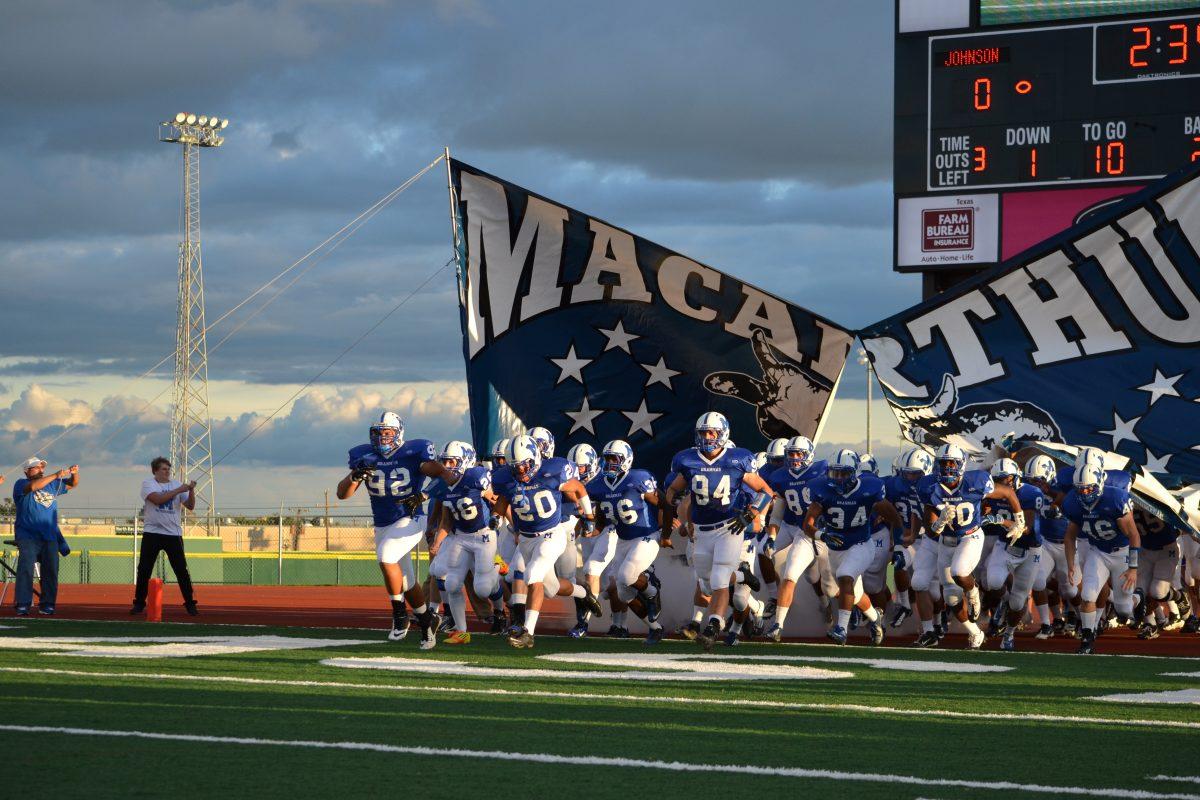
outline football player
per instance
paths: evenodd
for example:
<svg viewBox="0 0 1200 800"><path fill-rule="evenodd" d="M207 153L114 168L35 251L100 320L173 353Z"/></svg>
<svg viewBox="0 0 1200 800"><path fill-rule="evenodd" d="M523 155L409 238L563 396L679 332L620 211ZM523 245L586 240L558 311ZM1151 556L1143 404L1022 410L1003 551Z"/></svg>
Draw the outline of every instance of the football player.
<svg viewBox="0 0 1200 800"><path fill-rule="evenodd" d="M467 576L471 574L475 597L489 599L494 616L503 613L503 598L496 561L497 533L490 528L491 504L495 501L489 471L474 464L474 451L464 442L452 441L443 448L440 459L444 466L460 476L442 495L442 511L439 523L439 538L443 539L442 548L435 560L439 560L444 552L453 551L454 556L447 559L447 568L442 575L454 626L453 632L444 642L449 645L469 644L471 635L467 632L464 587ZM432 562L429 571L434 574Z"/></svg>
<svg viewBox="0 0 1200 800"><path fill-rule="evenodd" d="M599 597L601 593L601 577L614 558L617 538L615 528L610 524L598 527L593 535L580 537L579 542L584 568L584 579L590 592ZM601 473L601 459L592 446L586 443L575 445L568 453L567 459L575 465L580 482L586 486ZM567 634L573 638L584 638L587 634L592 612L582 601L576 600L577 624Z"/></svg>
<svg viewBox="0 0 1200 800"><path fill-rule="evenodd" d="M1023 475L1024 483L1038 487L1046 497L1041 513L1040 530L1043 554L1042 569L1047 587L1054 583L1054 591L1049 596L1048 619L1042 618L1043 623L1050 622L1051 629L1048 635L1043 627L1037 638L1048 638L1074 629L1077 618L1075 606L1078 602L1078 584L1069 581L1063 541L1068 523L1059 506L1054 501L1059 495L1054 486L1056 479L1056 470L1052 459L1045 455L1037 455L1030 458L1026 463Z"/></svg>
<svg viewBox="0 0 1200 800"><path fill-rule="evenodd" d="M1041 512L1046 503L1045 495L1034 485L1021 483L1019 466L1011 458L1001 458L992 466L991 473L995 485L1013 488L1020 505L1014 510L1003 497L987 501L992 519L1006 530L1004 543L999 546L1004 554L1004 577L988 574L989 585L1003 585L1010 579L1011 586L1007 594L1007 603L999 602L990 634L1002 637L1001 649L1007 651L1015 650L1015 632L1022 619L1032 592L1037 602L1043 630L1038 633L1043 639L1050 630L1045 593L1045 574L1041 566L1042 540L1040 532ZM1022 525L1013 525L1018 515L1022 516ZM1018 535L1013 532L1021 528L1024 532Z"/></svg>
<svg viewBox="0 0 1200 800"><path fill-rule="evenodd" d="M524 623L514 625L509 634L509 643L515 648L531 648L544 597L558 594L560 582L554 571L554 565L567 545L567 531L562 518L563 502L577 502L587 532L595 526L593 509L584 487L575 476L575 468L565 459L552 457L543 461L541 446L530 435L520 435L511 440L506 453L506 465L493 474L493 487L498 496L491 525L495 529L499 527L498 517L510 513L513 526L520 538L515 567L528 588L526 597L520 596L514 578L513 607ZM586 600L594 614L602 611L596 599L583 585L568 585L571 596Z"/></svg>
<svg viewBox="0 0 1200 800"><path fill-rule="evenodd" d="M945 444L936 452L934 472L917 485L924 509L926 531L939 541L938 575L948 566L953 584L961 591L965 600L959 609L958 618L967 630L969 649L978 649L986 637L976 624L981 610L981 597L973 575L981 556L984 535L980 529L983 500L1000 498L1006 500L1011 508L1020 508L1019 501L1011 487L996 486L987 472L980 470L966 470L966 454L957 445ZM1019 516L1012 528L1023 533L1023 518Z"/></svg>
<svg viewBox="0 0 1200 800"><path fill-rule="evenodd" d="M701 590L712 598L707 609L708 622L695 639L709 651L721 631L725 612L730 603L729 583L739 572L739 583L757 583L746 560L750 557L743 533L746 527L770 505L774 494L763 479L753 471L753 453L730 445L729 423L721 413L709 412L700 416L695 426L695 446L679 452L672 461L671 471L677 474L667 488L662 516L660 546L670 548L677 502L685 491L691 496L690 517L695 532L694 563ZM737 513L735 505L739 487L744 483L755 495L743 513Z"/></svg>
<svg viewBox="0 0 1200 800"><path fill-rule="evenodd" d="M852 609L857 606L869 625L872 644L879 645L885 637L881 617L863 590L862 577L872 561L876 547L872 539L872 519L878 515L890 526L901 527L903 522L895 507L886 498L882 481L870 473L858 473L858 457L854 451L842 448L828 464L826 477L814 481L806 487L809 501L803 524L805 532L815 538L819 537L829 546L829 561L839 586L839 604L836 623L827 635L837 644L845 644Z"/></svg>
<svg viewBox="0 0 1200 800"><path fill-rule="evenodd" d="M765 552L773 557L782 559L781 581L775 603L775 622L767 632L767 637L776 642L780 641L794 597L795 587L800 578L810 573L815 577L816 552L813 540L803 532L803 521L808 504L805 493L805 486L826 474L827 465L824 460L814 461L814 445L806 436L796 436L785 443L785 465L771 474L768 482L775 494L768 525Z"/></svg>
<svg viewBox="0 0 1200 800"><path fill-rule="evenodd" d="M1132 592L1138 581L1138 563L1140 551L1140 536L1132 516L1133 503L1127 486L1108 482L1105 470L1095 462L1078 459L1073 476L1073 487L1061 504L1069 523L1064 542L1070 582L1074 582L1077 541L1081 533L1088 541L1087 551L1082 561L1081 606L1082 640L1077 653L1084 654L1094 653L1098 619L1097 603L1102 587L1112 579L1111 597L1118 614L1127 618L1133 615Z"/></svg>
<svg viewBox="0 0 1200 800"><path fill-rule="evenodd" d="M896 608L889 624L893 629L901 627L913 611L909 592L912 582L911 577L916 555L917 535L921 527L921 504L916 488L916 483L932 469L932 456L922 447L913 447L900 452L893 466L893 475L884 480L885 496L896 508L904 524L901 528L891 530L891 548L890 557L896 589ZM924 613L918 601L918 617L923 621L928 620L932 631L932 608L930 604Z"/></svg>
<svg viewBox="0 0 1200 800"><path fill-rule="evenodd" d="M603 465L600 473L587 484L588 493L599 509L603 525L611 524L615 529L617 541L612 563L613 585L620 601L647 623L649 629L646 644L656 644L662 640L663 630L658 618L661 610L660 583L651 569L660 549L657 512L658 500L656 481L648 471L633 468L634 454L629 444L621 440L613 440L604 445L601 454Z"/></svg>
<svg viewBox="0 0 1200 800"><path fill-rule="evenodd" d="M349 473L337 484L337 499L349 499L364 482L369 495L374 520L376 554L392 606L393 625L388 637L392 641L402 640L408 632L409 624L405 601L406 596L422 628L421 649L432 649L436 644L432 610L427 607L421 584L417 581L410 554L426 531L426 518L423 508L424 496L419 490L424 477L440 478L448 483L457 477L436 460L433 442L423 439L405 442L403 422L394 412L383 412L379 421L369 428L369 443L353 447L348 454Z"/></svg>
<svg viewBox="0 0 1200 800"><path fill-rule="evenodd" d="M1178 542L1179 531L1140 508L1135 508L1133 512L1134 521L1140 534L1141 562L1138 572L1138 583L1135 589L1135 620L1141 623L1138 637L1145 640L1157 638L1168 623L1168 605L1173 586L1178 577L1180 562Z"/></svg>

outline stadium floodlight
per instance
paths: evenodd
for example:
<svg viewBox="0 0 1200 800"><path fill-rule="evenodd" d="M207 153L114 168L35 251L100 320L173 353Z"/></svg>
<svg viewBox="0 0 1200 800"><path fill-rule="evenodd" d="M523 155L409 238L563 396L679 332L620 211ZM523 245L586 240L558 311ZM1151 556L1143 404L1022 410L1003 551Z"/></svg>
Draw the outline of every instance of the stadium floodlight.
<svg viewBox="0 0 1200 800"><path fill-rule="evenodd" d="M175 114L174 120L177 125L186 121L187 114L183 112Z"/></svg>
<svg viewBox="0 0 1200 800"><path fill-rule="evenodd" d="M198 124L203 127L206 127L208 124L208 117L203 115L198 118Z"/></svg>
<svg viewBox="0 0 1200 800"><path fill-rule="evenodd" d="M195 114L188 113L186 120L187 125L193 125L197 123L197 118Z"/></svg>
<svg viewBox="0 0 1200 800"><path fill-rule="evenodd" d="M226 118L221 120L220 128L223 129L227 128L229 124L229 120L230 119Z"/></svg>
<svg viewBox="0 0 1200 800"><path fill-rule="evenodd" d="M214 129L218 128L220 123L219 117L214 116L209 117L209 126Z"/></svg>

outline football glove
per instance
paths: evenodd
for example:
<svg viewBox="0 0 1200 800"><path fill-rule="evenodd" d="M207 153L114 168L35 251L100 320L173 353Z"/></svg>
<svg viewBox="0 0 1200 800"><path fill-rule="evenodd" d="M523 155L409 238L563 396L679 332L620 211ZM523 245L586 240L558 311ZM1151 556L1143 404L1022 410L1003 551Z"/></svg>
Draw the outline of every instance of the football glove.
<svg viewBox="0 0 1200 800"><path fill-rule="evenodd" d="M900 545L894 546L891 561L894 569L899 570L905 569L907 565L907 552L904 547Z"/></svg>
<svg viewBox="0 0 1200 800"><path fill-rule="evenodd" d="M737 534L743 533L745 529L753 524L754 518L754 514L750 509L746 509L736 516L730 526L731 532Z"/></svg>
<svg viewBox="0 0 1200 800"><path fill-rule="evenodd" d="M828 545L835 549L841 549L844 545L844 538L840 532L832 531L827 529L823 533L822 538Z"/></svg>
<svg viewBox="0 0 1200 800"><path fill-rule="evenodd" d="M1041 511L1042 518L1048 520L1054 520L1061 519L1063 515L1061 508L1054 505L1046 505Z"/></svg>
<svg viewBox="0 0 1200 800"><path fill-rule="evenodd" d="M776 549L776 541L774 536L768 536L764 538L762 545L762 555L769 557L774 557Z"/></svg>
<svg viewBox="0 0 1200 800"><path fill-rule="evenodd" d="M498 515L494 515L489 519L488 526L492 531L498 531L503 523L502 517Z"/></svg>
<svg viewBox="0 0 1200 800"><path fill-rule="evenodd" d="M582 517L583 529L585 536L589 536L595 532L596 527L594 518Z"/></svg>
<svg viewBox="0 0 1200 800"><path fill-rule="evenodd" d="M362 482L370 478L374 472L374 467L361 463L355 467L351 474L352 478L355 482Z"/></svg>
<svg viewBox="0 0 1200 800"><path fill-rule="evenodd" d="M943 530L947 527L954 516L955 510L953 506L946 504L940 508L938 517L933 522L931 526L931 531L935 534L940 535Z"/></svg>
<svg viewBox="0 0 1200 800"><path fill-rule="evenodd" d="M421 492L416 492L408 496L397 501L399 505L403 507L411 514L415 514L427 498L427 496Z"/></svg>

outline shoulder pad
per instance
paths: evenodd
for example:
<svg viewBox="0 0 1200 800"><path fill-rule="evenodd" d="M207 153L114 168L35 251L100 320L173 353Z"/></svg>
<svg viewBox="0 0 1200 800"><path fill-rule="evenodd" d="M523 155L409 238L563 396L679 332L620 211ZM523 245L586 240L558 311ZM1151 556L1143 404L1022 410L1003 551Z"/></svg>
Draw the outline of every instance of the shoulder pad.
<svg viewBox="0 0 1200 800"><path fill-rule="evenodd" d="M431 440L423 439L413 439L405 443L403 450L410 454L416 455L420 455L422 461L431 461L436 460L437 455L435 446Z"/></svg>

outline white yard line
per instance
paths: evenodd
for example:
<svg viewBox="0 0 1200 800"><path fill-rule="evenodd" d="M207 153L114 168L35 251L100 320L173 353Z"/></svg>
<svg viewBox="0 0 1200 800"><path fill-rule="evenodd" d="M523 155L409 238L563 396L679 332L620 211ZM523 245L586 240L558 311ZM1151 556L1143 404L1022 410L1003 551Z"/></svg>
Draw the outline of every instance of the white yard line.
<svg viewBox="0 0 1200 800"><path fill-rule="evenodd" d="M1196 776L1179 776L1157 775L1147 776L1147 780L1166 781L1200 784L1200 777Z"/></svg>
<svg viewBox="0 0 1200 800"><path fill-rule="evenodd" d="M637 695L488 688L484 689L438 686L411 686L346 682L267 679L230 676L169 673L115 672L96 670L70 670L46 668L0 667L0 673L14 673L131 679L138 680L164 680L303 688L368 690L395 693L421 693L544 698L548 699L651 702L672 704L784 710L878 713L928 718L967 719L989 721L1001 720L1064 723L1077 723L1132 727L1200 729L1200 723L1170 720L1124 719L1036 714L982 713L919 709L904 709L856 704L806 703L769 700L700 698L656 695ZM615 679L620 680L621 673L613 673ZM564 677L569 678L571 673L565 670Z"/></svg>
<svg viewBox="0 0 1200 800"><path fill-rule="evenodd" d="M0 730L22 733L49 734L218 744L375 752L441 758L463 758L583 766L628 768L695 773L699 772L741 775L924 786L955 787L972 789L1144 800L1200 800L1200 795L1155 792L1139 789L1103 788L1026 784L1004 781L984 781L923 778L905 775L848 772L829 770L732 764L696 763L615 757L585 756L570 756L547 753L517 753L341 741L297 740L85 728L3 724Z"/></svg>

